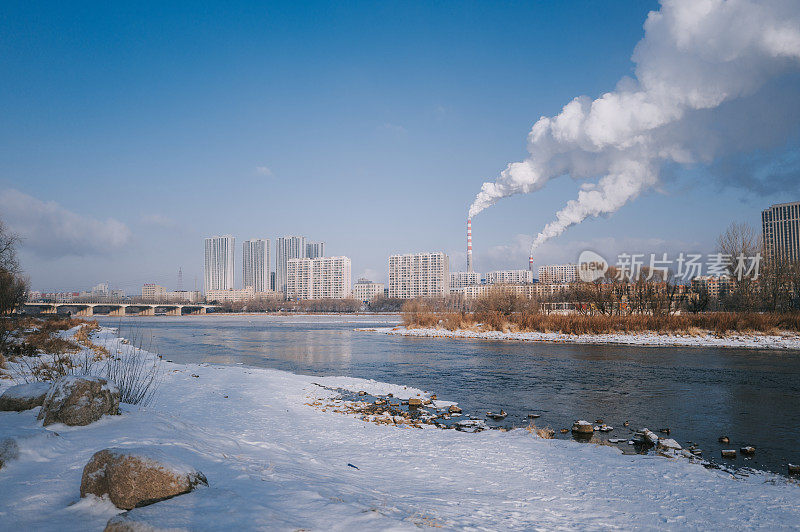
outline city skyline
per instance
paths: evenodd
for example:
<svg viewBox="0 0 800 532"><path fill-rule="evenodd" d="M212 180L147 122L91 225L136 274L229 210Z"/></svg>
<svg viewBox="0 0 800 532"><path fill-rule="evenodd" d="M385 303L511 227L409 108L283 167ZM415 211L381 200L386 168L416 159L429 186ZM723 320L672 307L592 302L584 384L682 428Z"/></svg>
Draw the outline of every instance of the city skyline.
<svg viewBox="0 0 800 532"><path fill-rule="evenodd" d="M441 250L450 256L454 271L465 269L464 222L476 192L511 163L526 158L527 136L540 116L556 116L577 96L595 98L623 86L634 73L636 46L644 37L643 20L660 5L652 1L602 5L586 1L565 6L530 3L498 6L388 5L327 7L324 25L312 5L285 6L279 10L243 5L210 8L191 22L168 5L116 14L112 6L96 6L96 17L86 17L66 6L12 5L0 25L5 35L4 162L0 171L0 217L21 236L20 261L36 290L65 290L91 286L102 278L132 294L148 281L174 287L175 271L182 265L186 288L202 287L204 272L196 243L209 234L258 235L265 226L274 234L313 234L352 259L355 276L387 282L386 257L394 253ZM607 217L592 218L536 249L536 265L573 262L582 249L593 249L612 256L620 252L712 251L717 237L733 220L760 227L762 210L768 205L795 201L800 193L798 168L800 79L788 74L743 102L750 132L763 141L736 154L664 168L659 185ZM525 269L532 240L582 184L558 179L539 191L507 200L473 218L474 270ZM71 69L53 68L49 57L70 57ZM93 38L74 40L75 31Z"/></svg>

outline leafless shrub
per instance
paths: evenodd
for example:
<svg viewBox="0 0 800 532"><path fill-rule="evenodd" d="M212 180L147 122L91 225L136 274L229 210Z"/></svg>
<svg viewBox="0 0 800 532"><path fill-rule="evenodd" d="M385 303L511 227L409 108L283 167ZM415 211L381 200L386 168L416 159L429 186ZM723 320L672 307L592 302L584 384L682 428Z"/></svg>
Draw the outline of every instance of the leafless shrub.
<svg viewBox="0 0 800 532"><path fill-rule="evenodd" d="M116 349L106 359L100 375L112 382L119 388L121 396L120 401L127 404L146 406L151 403L163 379L161 359L153 354L151 341L145 350L142 336L138 330L131 329L130 334L126 334L129 344Z"/></svg>

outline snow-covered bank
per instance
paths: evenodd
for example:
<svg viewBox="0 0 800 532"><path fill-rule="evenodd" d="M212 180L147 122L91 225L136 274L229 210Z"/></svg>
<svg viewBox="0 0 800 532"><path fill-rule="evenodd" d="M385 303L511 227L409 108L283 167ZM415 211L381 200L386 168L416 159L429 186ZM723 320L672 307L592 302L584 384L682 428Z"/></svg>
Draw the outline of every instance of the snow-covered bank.
<svg viewBox="0 0 800 532"><path fill-rule="evenodd" d="M648 333L575 334L532 332L513 332L458 330L454 331L434 328L408 328L400 326L396 327L366 328L360 330L396 335L441 338L455 338L565 343L602 345L611 344L659 347L671 346L690 347L715 347L761 349L781 349L800 350L800 335L790 334L783 335L739 334L731 334L723 336L708 334L689 335Z"/></svg>
<svg viewBox="0 0 800 532"><path fill-rule="evenodd" d="M78 498L82 468L96 451L109 447L161 446L206 475L210 486L136 511L166 524L202 530L222 529L415 530L419 525L461 529L606 528L795 528L800 522L800 488L784 478L764 473L739 478L680 459L622 454L616 448L537 438L524 430L470 434L455 431L405 429L363 422L353 417L315 409L306 403L335 396L332 387L405 398L423 392L402 386L344 377L316 377L238 366L184 365L164 363L165 377L155 401L147 409L123 405L123 415L107 417L86 427L49 426L45 430L35 419L39 408L24 412L0 412L0 436L20 434L20 456L0 469L0 530L100 530L117 511L108 501ZM114 342L105 330L96 344ZM0 380L0 392L11 384ZM113 344L111 350L131 347Z"/></svg>

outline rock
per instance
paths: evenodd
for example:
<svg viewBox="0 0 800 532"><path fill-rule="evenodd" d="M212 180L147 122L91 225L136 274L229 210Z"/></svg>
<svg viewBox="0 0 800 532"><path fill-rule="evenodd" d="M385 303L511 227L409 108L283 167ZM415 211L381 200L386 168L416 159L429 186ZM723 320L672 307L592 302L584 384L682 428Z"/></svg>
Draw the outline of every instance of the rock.
<svg viewBox="0 0 800 532"><path fill-rule="evenodd" d="M34 408L42 405L47 394L51 387L51 383L47 382L33 382L13 386L7 389L0 397L0 411L22 411Z"/></svg>
<svg viewBox="0 0 800 532"><path fill-rule="evenodd" d="M611 438L607 441L609 441L609 443L616 444L623 443L627 441L625 438Z"/></svg>
<svg viewBox="0 0 800 532"><path fill-rule="evenodd" d="M531 419L536 419L542 416L538 415L540 414L535 414L532 413L527 415L527 417Z"/></svg>
<svg viewBox="0 0 800 532"><path fill-rule="evenodd" d="M658 449L665 450L681 450L682 448L680 444L676 440L672 439L658 439Z"/></svg>
<svg viewBox="0 0 800 532"><path fill-rule="evenodd" d="M721 456L724 458L735 459L736 457L736 450L731 449L729 450L721 450Z"/></svg>
<svg viewBox="0 0 800 532"><path fill-rule="evenodd" d="M451 413L458 413L458 414L462 413L462 409L459 407L455 405L451 405L448 409L448 412Z"/></svg>
<svg viewBox="0 0 800 532"><path fill-rule="evenodd" d="M17 459L19 455L19 448L15 439L11 438L5 438L0 440L0 470L9 461Z"/></svg>
<svg viewBox="0 0 800 532"><path fill-rule="evenodd" d="M118 413L120 393L117 387L112 383L103 378L92 376L67 376L59 379L54 383L47 395L37 419L43 419L44 426L60 422L70 426L87 425L99 419L106 414L114 415Z"/></svg>
<svg viewBox="0 0 800 532"><path fill-rule="evenodd" d="M437 400L437 396L436 394L432 394L430 397L430 398L432 401L436 401Z"/></svg>
<svg viewBox="0 0 800 532"><path fill-rule="evenodd" d="M630 421L625 421L623 424L624 427L628 427L630 425Z"/></svg>
<svg viewBox="0 0 800 532"><path fill-rule="evenodd" d="M794 475L796 475L800 474L800 465L788 463L788 473Z"/></svg>
<svg viewBox="0 0 800 532"><path fill-rule="evenodd" d="M457 430L465 432L479 432L487 429L487 427L483 420L471 420L464 420L456 422L454 425Z"/></svg>
<svg viewBox="0 0 800 532"><path fill-rule="evenodd" d="M730 439L726 436L722 436L718 438L719 443L727 444L730 443Z"/></svg>
<svg viewBox="0 0 800 532"><path fill-rule="evenodd" d="M192 491L196 486L209 484L204 475L190 466L171 458L160 449L153 447L142 447L138 448L110 448L96 452L83 470L80 491L81 498L90 494L100 497L107 495L113 504L119 508L128 509L143 506Z"/></svg>
<svg viewBox="0 0 800 532"><path fill-rule="evenodd" d="M668 428L662 428L658 431L664 434L669 435L670 433L670 429Z"/></svg>
<svg viewBox="0 0 800 532"><path fill-rule="evenodd" d="M358 396L365 396L368 394L364 391L359 391L358 394Z"/></svg>
<svg viewBox="0 0 800 532"><path fill-rule="evenodd" d="M750 456L754 455L756 450L754 447L751 446L741 447L740 450L741 454Z"/></svg>
<svg viewBox="0 0 800 532"><path fill-rule="evenodd" d="M410 408L418 408L422 406L422 400L419 398L410 398L408 402Z"/></svg>
<svg viewBox="0 0 800 532"><path fill-rule="evenodd" d="M596 419L595 423L598 424L602 424L604 423L603 419Z"/></svg>
<svg viewBox="0 0 800 532"><path fill-rule="evenodd" d="M643 428L635 434L633 440L641 444L652 445L656 445L659 440L658 436L647 428Z"/></svg>
<svg viewBox="0 0 800 532"><path fill-rule="evenodd" d="M594 430L598 430L602 432L610 432L614 430L614 427L604 424L603 424L598 427Z"/></svg>
<svg viewBox="0 0 800 532"><path fill-rule="evenodd" d="M691 453L696 456L701 456L702 454L702 450L700 449L695 448L690 450Z"/></svg>
<svg viewBox="0 0 800 532"><path fill-rule="evenodd" d="M561 434L565 434L569 432L569 429L563 428L561 428L560 431Z"/></svg>
<svg viewBox="0 0 800 532"><path fill-rule="evenodd" d="M592 434L594 430L592 424L584 420L577 420L573 425L571 429L573 433L584 434Z"/></svg>

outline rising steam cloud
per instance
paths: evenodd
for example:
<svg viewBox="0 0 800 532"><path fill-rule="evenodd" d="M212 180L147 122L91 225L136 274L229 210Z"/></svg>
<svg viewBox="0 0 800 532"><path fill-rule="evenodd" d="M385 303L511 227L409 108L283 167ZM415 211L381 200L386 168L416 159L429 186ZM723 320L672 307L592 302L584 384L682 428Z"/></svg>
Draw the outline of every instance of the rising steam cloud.
<svg viewBox="0 0 800 532"><path fill-rule="evenodd" d="M770 84L800 72L800 11L796 0L755 1L743 0L662 0L659 12L650 12L644 25L645 35L634 50L635 79L621 79L616 89L595 100L582 96L574 99L555 117L541 117L528 135L528 159L509 164L496 181L484 183L468 213L471 218L504 197L537 191L553 178L568 175L583 182L577 198L568 202L534 239L533 248L588 218L613 213L648 189L658 185L661 167L667 163L710 163L727 152L757 147L751 110L778 105L782 100L766 94ZM800 107L796 85L783 92L791 109ZM797 113L787 109L788 117L797 125ZM734 143L731 129L742 130ZM755 118L772 115L757 110Z"/></svg>

